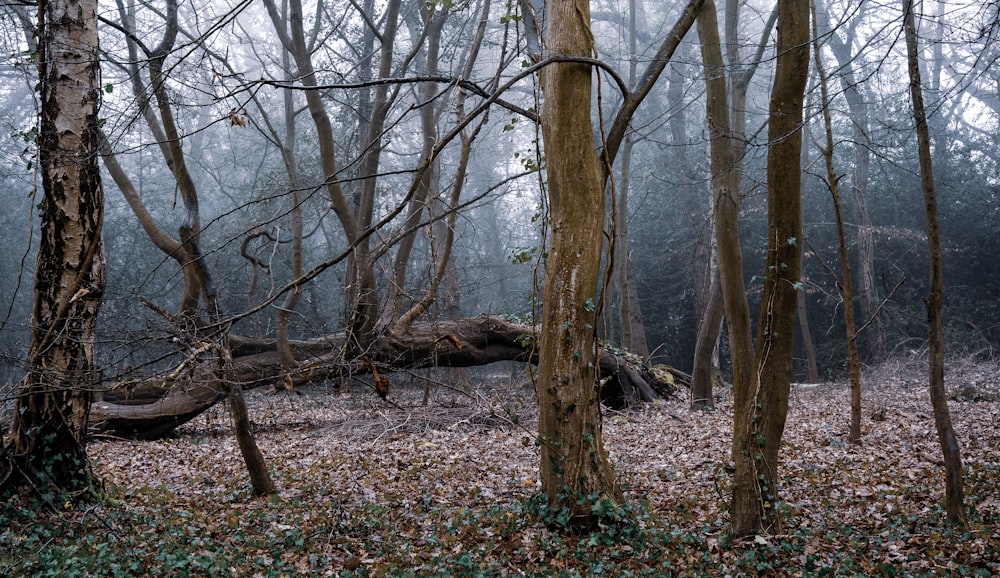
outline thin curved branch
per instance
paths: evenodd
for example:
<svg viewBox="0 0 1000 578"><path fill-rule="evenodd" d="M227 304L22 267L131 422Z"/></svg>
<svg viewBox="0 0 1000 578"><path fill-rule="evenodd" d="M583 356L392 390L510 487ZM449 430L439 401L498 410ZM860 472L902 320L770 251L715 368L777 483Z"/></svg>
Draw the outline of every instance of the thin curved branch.
<svg viewBox="0 0 1000 578"><path fill-rule="evenodd" d="M511 111L537 122L537 114L499 98L499 95L509 89L515 82L531 75L548 65L563 62L572 62L589 64L605 72L612 79L627 102L631 94L626 81L609 65L595 58L572 56L552 56L524 69L496 91L491 93L477 84L468 80L449 76L418 76L402 78L382 78L359 82L309 85L291 84L286 81L260 79L250 84L265 85L289 90L308 91L349 90L382 85L395 85L434 82L454 85L465 89ZM704 0L692 0L700 3Z"/></svg>
<svg viewBox="0 0 1000 578"><path fill-rule="evenodd" d="M600 156L605 159L605 183L609 177L608 168L612 166L635 111L648 94L685 36L695 22L705 0L690 0L680 17L666 37L648 67L640 78L634 91L623 90L624 101L616 116L608 133L602 150L598 151Z"/></svg>

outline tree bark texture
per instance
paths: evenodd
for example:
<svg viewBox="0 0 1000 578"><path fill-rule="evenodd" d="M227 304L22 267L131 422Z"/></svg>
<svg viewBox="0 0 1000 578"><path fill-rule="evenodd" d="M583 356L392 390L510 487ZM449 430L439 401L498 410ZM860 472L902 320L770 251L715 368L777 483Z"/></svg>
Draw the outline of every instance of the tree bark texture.
<svg viewBox="0 0 1000 578"><path fill-rule="evenodd" d="M944 342L942 330L943 268L935 186L933 172L929 131L922 93L918 51L918 42L912 0L904 0L903 5L911 100L915 119L923 196L926 214L927 237L929 257L929 278L928 295L925 301L927 314L929 349L929 388L935 423L945 463L945 504L949 521L963 527L968 526L968 516L964 503L964 495L961 452L951 419L944 384Z"/></svg>
<svg viewBox="0 0 1000 578"><path fill-rule="evenodd" d="M577 63L557 63L542 70L541 82L544 99L541 120L545 150L551 225L551 241L546 266L538 383L542 486L554 511L568 510L569 525L588 527L595 523L595 498L620 503L623 499L603 445L600 403L595 387L598 361L595 331L604 214L603 175L592 137L591 107L592 73L590 65ZM548 24L546 44L552 56L592 56L594 48L588 0L555 0L546 7Z"/></svg>
<svg viewBox="0 0 1000 578"><path fill-rule="evenodd" d="M762 294L752 378L734 386L734 450L735 473L732 508L732 532L736 537L777 531L778 458L787 412L794 354L794 336L798 293L800 289L802 222L800 165L804 91L809 69L809 0L778 0L776 72L771 94L768 133L768 214L769 230L766 277Z"/></svg>
<svg viewBox="0 0 1000 578"><path fill-rule="evenodd" d="M12 455L22 470L35 482L68 491L82 491L93 485L83 442L93 387L99 382L94 365L94 342L97 316L105 288L105 254L101 237L104 199L97 160L99 107L97 9L96 0L44 0L39 3L39 66L41 113L38 147L44 196L41 202L41 236L36 266L31 343L28 356L28 371L18 390L14 422Z"/></svg>

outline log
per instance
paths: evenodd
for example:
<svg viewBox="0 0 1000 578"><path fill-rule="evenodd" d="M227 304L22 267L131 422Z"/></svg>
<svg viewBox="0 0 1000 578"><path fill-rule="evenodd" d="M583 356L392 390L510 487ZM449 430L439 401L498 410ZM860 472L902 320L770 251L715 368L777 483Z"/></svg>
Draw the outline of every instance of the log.
<svg viewBox="0 0 1000 578"><path fill-rule="evenodd" d="M178 427L196 417L219 401L225 396L223 391L211 380L205 383L193 383L183 386L179 385L171 389L160 399L141 404L119 404L104 400L92 403L89 421L91 430L110 432L127 437L139 439L156 439L166 436Z"/></svg>
<svg viewBox="0 0 1000 578"><path fill-rule="evenodd" d="M290 346L298 362L294 368L282 368L274 340L253 339L235 335L229 336L228 343L233 359L233 373L236 383L244 389L269 385L296 386L314 382L343 379L354 375L370 373L372 367L383 373L400 370L433 367L471 367L502 361L537 363L537 352L534 347L535 328L492 316L477 317L414 325L406 335L387 335L376 342L364 358L348 359L344 357L346 335L339 333L314 339L291 341ZM92 405L91 424L92 430L145 439L162 437L223 399L225 390L208 367L186 373L192 377L178 379L173 383L160 380L123 385L104 392L103 399ZM673 395L678 386L671 370L646 367L636 358L619 353L605 353L600 360L602 402L619 409L635 403L650 402Z"/></svg>

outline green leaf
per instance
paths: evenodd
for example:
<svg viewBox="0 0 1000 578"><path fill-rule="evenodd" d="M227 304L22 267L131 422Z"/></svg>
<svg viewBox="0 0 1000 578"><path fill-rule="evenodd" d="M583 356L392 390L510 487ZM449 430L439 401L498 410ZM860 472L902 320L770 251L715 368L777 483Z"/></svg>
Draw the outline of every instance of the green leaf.
<svg viewBox="0 0 1000 578"><path fill-rule="evenodd" d="M110 83L109 83L105 85L104 90L105 93L110 94L112 93L114 88L112 84Z"/></svg>

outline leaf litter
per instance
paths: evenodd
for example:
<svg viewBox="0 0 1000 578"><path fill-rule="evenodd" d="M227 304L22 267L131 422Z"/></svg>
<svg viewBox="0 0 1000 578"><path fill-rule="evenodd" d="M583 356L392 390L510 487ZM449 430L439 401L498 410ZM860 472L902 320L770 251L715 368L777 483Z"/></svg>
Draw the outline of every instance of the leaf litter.
<svg viewBox="0 0 1000 578"><path fill-rule="evenodd" d="M951 412L963 451L967 502L973 512L970 532L955 532L942 519L943 468L921 362L906 360L865 371L863 444L848 444L849 392L843 383L794 385L781 453L780 490L783 525L779 533L733 544L726 536L732 476L731 447L732 407L727 392L717 392L716 411L691 410L683 396L622 411L605 410L604 440L629 502L639 506L598 536L564 536L554 531L539 508L537 418L533 390L524 369L469 371L476 388L397 385L384 402L366 387L338 393L315 386L295 393L248 392L256 438L279 488L278 497L254 498L224 407L219 405L181 428L176 437L157 441L98 440L88 450L113 499L109 504L59 513L60 521L105 528L110 550L128 554L147 564L160 564L171 547L191 575L628 575L982 575L1000 575L1000 368L994 363L952 362L947 379ZM17 545L26 533L7 529Z"/></svg>

